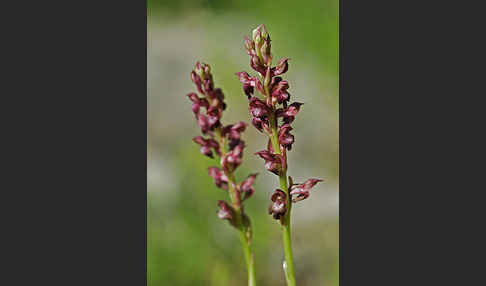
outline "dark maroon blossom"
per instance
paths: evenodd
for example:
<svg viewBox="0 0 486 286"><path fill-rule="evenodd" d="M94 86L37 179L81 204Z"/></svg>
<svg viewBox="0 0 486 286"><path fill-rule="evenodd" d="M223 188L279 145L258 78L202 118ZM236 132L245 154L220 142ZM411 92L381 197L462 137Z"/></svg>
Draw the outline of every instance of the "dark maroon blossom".
<svg viewBox="0 0 486 286"><path fill-rule="evenodd" d="M252 196L255 190L254 189L252 186L258 174L256 173L252 174L251 174L243 181L237 186L238 191L244 193L242 200L243 201L247 199L251 196Z"/></svg>
<svg viewBox="0 0 486 286"><path fill-rule="evenodd" d="M267 104L261 100L256 97L252 97L250 100L249 106L250 112L254 118L255 117L262 119L262 118L266 118L271 111L271 108L267 106Z"/></svg>
<svg viewBox="0 0 486 286"><path fill-rule="evenodd" d="M286 108L280 108L276 110L276 114L277 118L281 117L283 118L283 122L288 124L292 123L295 119L295 115L299 112L300 108L300 106L304 104L303 103L295 102Z"/></svg>
<svg viewBox="0 0 486 286"><path fill-rule="evenodd" d="M218 203L219 210L218 213L217 212L219 218L224 220L228 220L230 224L234 226L236 225L235 216L235 212L232 206L231 206L226 202L222 200L219 200Z"/></svg>
<svg viewBox="0 0 486 286"><path fill-rule="evenodd" d="M236 72L238 73L234 73L238 76L240 82L243 84L243 88L244 92L248 97L249 100L253 94L254 90L253 80L249 75L248 73L244 72Z"/></svg>
<svg viewBox="0 0 486 286"><path fill-rule="evenodd" d="M208 124L210 130L213 130L221 125L220 123L221 113L219 109L215 107L211 106L208 110L207 112Z"/></svg>
<svg viewBox="0 0 486 286"><path fill-rule="evenodd" d="M228 172L233 172L241 163L242 162L243 150L245 146L244 141L238 140L238 143L227 153L223 156L221 158L221 165L223 169L224 170Z"/></svg>
<svg viewBox="0 0 486 286"><path fill-rule="evenodd" d="M260 156L261 158L265 160L265 168L269 171L277 175L281 174L282 168L283 164L284 166L283 157L279 154L274 154L267 150L263 150L261 151L255 153L255 154Z"/></svg>
<svg viewBox="0 0 486 286"><path fill-rule="evenodd" d="M295 184L291 183L291 185L289 189L290 193L290 195L297 195L297 197L292 199L293 203L294 202L300 201L305 199L310 196L309 192L311 188L315 186L318 182L322 182L324 180L311 178L301 184Z"/></svg>
<svg viewBox="0 0 486 286"><path fill-rule="evenodd" d="M208 98L210 106L210 108L219 110L220 116L225 109L226 109L226 105L224 102L224 95L221 89L217 88L212 90L208 93Z"/></svg>
<svg viewBox="0 0 486 286"><path fill-rule="evenodd" d="M256 128L261 132L266 131L267 133L271 133L269 125L268 116L272 111L272 109L264 102L256 97L252 97L250 100L249 107L250 114L252 115L252 125Z"/></svg>
<svg viewBox="0 0 486 286"><path fill-rule="evenodd" d="M213 178L216 185L218 187L222 189L227 190L228 188L228 179L226 175L220 169L216 167L208 167L209 175Z"/></svg>
<svg viewBox="0 0 486 286"><path fill-rule="evenodd" d="M288 70L288 62L289 58L283 58L278 62L277 66L272 68L272 76L277 76L286 73Z"/></svg>
<svg viewBox="0 0 486 286"><path fill-rule="evenodd" d="M253 117L251 122L254 127L261 132L262 132L265 130L267 130L267 132L270 130L268 125L268 121L260 119L261 118Z"/></svg>
<svg viewBox="0 0 486 286"><path fill-rule="evenodd" d="M241 136L241 133L245 131L247 124L241 121L233 125L228 125L223 128L222 135L224 136L228 135L228 137L232 140L240 140Z"/></svg>
<svg viewBox="0 0 486 286"><path fill-rule="evenodd" d="M289 150L291 150L292 145L294 142L294 137L290 132L292 129L293 128L289 125L291 124L285 124L281 126L278 133L278 138L280 145L288 149Z"/></svg>
<svg viewBox="0 0 486 286"><path fill-rule="evenodd" d="M206 98L199 98L196 93L194 93L192 92L187 95L189 98L193 103L192 108L192 110L196 116L198 115L201 107L205 107L207 109L209 106L209 104Z"/></svg>
<svg viewBox="0 0 486 286"><path fill-rule="evenodd" d="M278 189L277 188L273 194L272 193L271 199L272 203L270 205L268 209L269 215L270 213L273 217L273 218L278 220L283 218L287 211L287 208L286 195L282 190Z"/></svg>
<svg viewBox="0 0 486 286"><path fill-rule="evenodd" d="M208 117L202 114L199 114L195 117L197 117L197 121L201 129L201 131L203 134L207 134L210 129L210 124L208 120Z"/></svg>
<svg viewBox="0 0 486 286"><path fill-rule="evenodd" d="M270 84L270 88L272 99L275 103L275 101L286 106L287 103L290 99L290 95L288 92L289 85L288 81L282 80L282 78L280 77L274 77L271 82Z"/></svg>
<svg viewBox="0 0 486 286"><path fill-rule="evenodd" d="M201 146L200 152L205 155L213 159L212 148L219 156L220 154L219 146L218 142L211 138L210 139L206 139L202 136L198 136L193 138L193 141Z"/></svg>

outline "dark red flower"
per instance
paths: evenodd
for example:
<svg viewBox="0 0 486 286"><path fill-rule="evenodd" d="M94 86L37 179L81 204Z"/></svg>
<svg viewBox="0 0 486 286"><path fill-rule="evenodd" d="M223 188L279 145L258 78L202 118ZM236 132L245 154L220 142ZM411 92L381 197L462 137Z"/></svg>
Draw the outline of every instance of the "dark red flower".
<svg viewBox="0 0 486 286"><path fill-rule="evenodd" d="M297 197L293 198L293 202L297 202L307 198L310 194L309 193L310 189L315 186L318 182L322 182L324 180L311 178L306 181L302 184L296 184L290 183L292 184L289 189L290 191L290 195L297 195Z"/></svg>
<svg viewBox="0 0 486 286"><path fill-rule="evenodd" d="M253 195L254 191L255 191L253 187L252 186L258 174L256 173L252 174L250 174L247 178L238 185L237 188L240 192L244 192L244 196L242 199L242 201L246 200L248 198Z"/></svg>
<svg viewBox="0 0 486 286"><path fill-rule="evenodd" d="M288 62L289 58L283 58L278 62L277 66L272 68L272 76L277 76L287 72L288 70Z"/></svg>
<svg viewBox="0 0 486 286"><path fill-rule="evenodd" d="M192 109L192 110L196 116L199 114L200 107L204 107L207 109L209 105L207 99L203 98L199 98L196 93L191 93L187 94L188 98L193 102Z"/></svg>
<svg viewBox="0 0 486 286"><path fill-rule="evenodd" d="M229 136L227 137L233 140L238 140L241 138L241 134L246 128L247 124L241 121L233 125L228 125L223 128L222 133L223 136Z"/></svg>
<svg viewBox="0 0 486 286"><path fill-rule="evenodd" d="M301 104L302 106L303 104L304 103L295 102L286 108L281 108L276 110L276 113L277 117L283 117L283 122L289 124L293 122L295 118L295 115L299 112Z"/></svg>
<svg viewBox="0 0 486 286"><path fill-rule="evenodd" d="M281 219L286 214L287 210L286 194L281 190L280 189L276 189L274 193L272 194L271 198L272 202L268 208L268 212L272 215L274 219Z"/></svg>
<svg viewBox="0 0 486 286"><path fill-rule="evenodd" d="M195 117L197 117L198 123L201 129L201 131L203 134L207 134L210 129L210 125L207 116L206 116L202 114L199 114Z"/></svg>
<svg viewBox="0 0 486 286"><path fill-rule="evenodd" d="M201 146L200 152L205 155L213 159L213 155L211 149L214 149L217 154L219 155L220 153L219 148L219 144L213 139L206 139L201 136L193 137L193 141Z"/></svg>
<svg viewBox="0 0 486 286"><path fill-rule="evenodd" d="M210 176L214 179L214 183L215 183L217 187L227 190L228 188L228 179L226 175L220 169L216 167L208 167L209 175Z"/></svg>
<svg viewBox="0 0 486 286"><path fill-rule="evenodd" d="M260 118L254 117L253 117L251 122L254 127L261 132L263 132L264 127L263 126L264 122Z"/></svg>
<svg viewBox="0 0 486 286"><path fill-rule="evenodd" d="M243 150L245 146L244 141L240 140L238 140L237 144L230 149L231 151L221 157L221 165L225 171L231 172L235 170L241 163L242 162Z"/></svg>
<svg viewBox="0 0 486 286"><path fill-rule="evenodd" d="M261 151L255 153L255 154L260 156L261 158L265 160L265 168L269 171L277 175L279 175L284 164L282 156L278 154L274 154L267 150L263 150Z"/></svg>
<svg viewBox="0 0 486 286"><path fill-rule="evenodd" d="M230 206L227 202L220 200L219 199L218 204L219 210L217 214L220 219L228 220L231 225L236 226L235 216L235 212L232 206Z"/></svg>
<svg viewBox="0 0 486 286"><path fill-rule="evenodd" d="M211 102L211 106L218 107L216 108L224 109L223 107L224 99L224 95L221 89L219 88L217 88L213 90L212 89L208 96L209 97Z"/></svg>
<svg viewBox="0 0 486 286"><path fill-rule="evenodd" d="M207 115L209 128L210 130L214 130L215 128L220 126L220 122L219 119L220 119L222 115L222 111L212 106L207 110Z"/></svg>
<svg viewBox="0 0 486 286"><path fill-rule="evenodd" d="M271 108L267 106L265 102L256 97L252 97L250 100L249 107L250 113L251 113L253 117L262 118L260 119L267 117L270 112L271 112Z"/></svg>
<svg viewBox="0 0 486 286"><path fill-rule="evenodd" d="M288 81L282 80L282 78L280 77L274 77L270 85L271 87L271 94L274 99L280 104L284 103L285 105L290 99L290 95L287 90L289 87Z"/></svg>
<svg viewBox="0 0 486 286"><path fill-rule="evenodd" d="M280 145L281 145L289 150L291 150L292 145L294 142L294 137L293 135L289 133L292 129L292 127L287 123L280 127L278 134L278 138Z"/></svg>
<svg viewBox="0 0 486 286"><path fill-rule="evenodd" d="M252 86L252 82L251 78L247 72L236 72L238 73L234 73L238 76L240 82L243 84L243 89L245 94L247 95L248 99L250 99L253 94L254 90L254 87Z"/></svg>

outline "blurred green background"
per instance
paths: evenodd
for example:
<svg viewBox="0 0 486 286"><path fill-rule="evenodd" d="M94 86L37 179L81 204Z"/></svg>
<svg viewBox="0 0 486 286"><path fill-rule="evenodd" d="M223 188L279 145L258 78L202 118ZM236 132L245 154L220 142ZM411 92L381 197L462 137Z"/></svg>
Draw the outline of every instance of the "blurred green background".
<svg viewBox="0 0 486 286"><path fill-rule="evenodd" d="M246 274L242 252L236 231L216 217L217 199L227 199L226 193L215 187L207 172L207 167L215 164L212 160L199 154L199 147L190 139L200 134L186 94L195 90L189 74L197 60L211 64L216 86L223 88L228 106L223 118L225 124L242 120L249 123L248 102L234 73L240 71L251 71L242 38L263 22L271 36L275 63L280 57L290 57L289 70L284 76L290 83L291 100L305 103L293 124L295 143L289 155L289 174L299 183L310 177L325 178L326 182L317 185L307 200L297 203L293 209L293 244L298 286L313 285L337 286L339 269L338 166L338 0L310 1L274 1L266 0L226 1L192 0L170 1L148 0L148 49L147 53L148 91L148 144L147 277L149 286L183 286L187 285L238 286L246 285ZM270 195L278 185L277 177L263 169L263 161L252 154L266 147L266 138L250 125L243 137L247 144L243 164L236 173L238 181L244 178L251 172L259 172L255 195L246 202L246 210L252 220L258 284L268 286L285 285L282 267L283 255L279 225L266 213Z"/></svg>

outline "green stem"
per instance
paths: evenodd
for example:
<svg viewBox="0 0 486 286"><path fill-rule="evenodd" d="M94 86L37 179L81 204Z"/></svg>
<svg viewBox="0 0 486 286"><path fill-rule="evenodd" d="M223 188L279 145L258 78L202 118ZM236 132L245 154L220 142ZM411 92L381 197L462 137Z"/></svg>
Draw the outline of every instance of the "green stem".
<svg viewBox="0 0 486 286"><path fill-rule="evenodd" d="M243 216L241 204L240 199L234 187L235 181L233 173L226 173L228 180L228 188L230 196L230 199L235 210L236 222L236 227L239 233L240 240L243 250L247 269L248 273L248 286L256 286L256 275L255 270L254 259L251 247L251 242L250 238L247 234L247 231L243 222ZM222 157L228 152L227 147L221 134L220 128L217 128L215 133L216 133L221 149Z"/></svg>
<svg viewBox="0 0 486 286"><path fill-rule="evenodd" d="M281 190L286 193L287 207L287 211L283 219L283 222L281 226L285 260L283 266L285 273L287 284L289 286L296 286L295 274L294 267L291 240L291 213L292 201L289 193L287 179L287 167L285 166L279 176L280 186ZM280 149L280 145L278 140L277 121L274 112L271 112L269 120L272 133L270 138L273 146L274 152L277 154L281 154Z"/></svg>

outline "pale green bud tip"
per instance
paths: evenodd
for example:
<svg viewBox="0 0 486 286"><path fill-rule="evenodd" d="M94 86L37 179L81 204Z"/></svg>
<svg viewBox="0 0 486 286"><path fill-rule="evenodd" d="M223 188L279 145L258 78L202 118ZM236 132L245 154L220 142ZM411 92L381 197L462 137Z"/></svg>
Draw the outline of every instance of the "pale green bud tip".
<svg viewBox="0 0 486 286"><path fill-rule="evenodd" d="M252 34L252 38L256 45L260 45L262 38L262 32L261 34L262 25L259 26L253 30Z"/></svg>
<svg viewBox="0 0 486 286"><path fill-rule="evenodd" d="M254 41L256 37L258 37L256 36L260 34L260 26L256 28L252 31L252 37Z"/></svg>
<svg viewBox="0 0 486 286"><path fill-rule="evenodd" d="M258 27L261 29L261 35L263 39L267 39L269 35L268 34L268 33L265 28L264 24L262 24Z"/></svg>
<svg viewBox="0 0 486 286"><path fill-rule="evenodd" d="M194 70L199 77L203 78L204 72L204 64L200 65L202 64L199 62L197 62L195 66Z"/></svg>

